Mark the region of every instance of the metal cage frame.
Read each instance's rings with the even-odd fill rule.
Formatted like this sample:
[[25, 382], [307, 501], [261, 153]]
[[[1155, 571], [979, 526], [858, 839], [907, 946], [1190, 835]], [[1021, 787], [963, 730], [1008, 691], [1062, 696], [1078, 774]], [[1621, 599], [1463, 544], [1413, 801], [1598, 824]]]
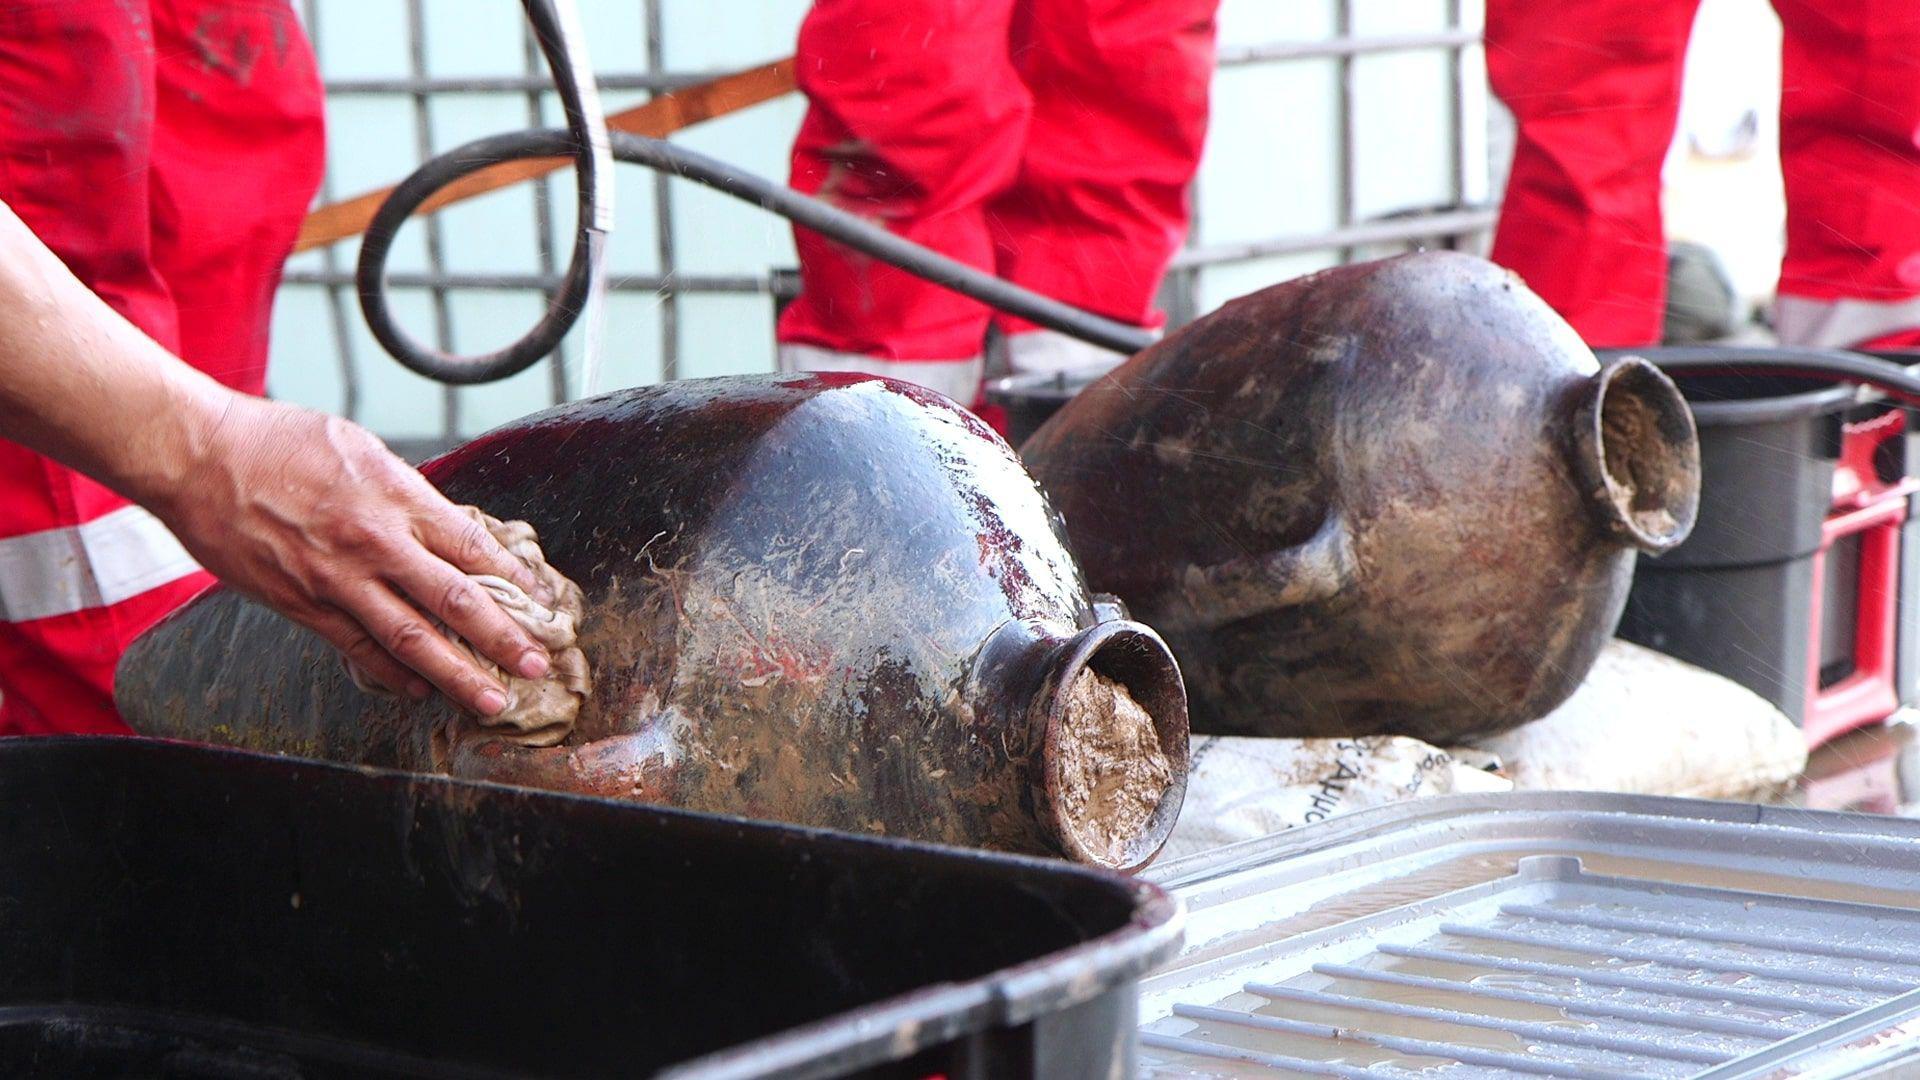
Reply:
[[[1212, 267], [1292, 254], [1334, 251], [1345, 262], [1359, 249], [1418, 244], [1456, 246], [1484, 237], [1494, 225], [1495, 208], [1467, 204], [1474, 154], [1466, 133], [1466, 102], [1480, 73], [1467, 63], [1467, 53], [1481, 43], [1480, 29], [1467, 23], [1464, 0], [1447, 0], [1447, 28], [1436, 32], [1358, 35], [1353, 32], [1356, 0], [1337, 0], [1335, 35], [1323, 40], [1283, 42], [1221, 49], [1219, 68], [1331, 59], [1337, 63], [1338, 223], [1328, 230], [1225, 244], [1188, 244], [1170, 267], [1160, 295], [1171, 326], [1199, 315], [1202, 271]], [[1451, 201], [1439, 206], [1364, 222], [1355, 218], [1355, 60], [1361, 56], [1444, 49], [1448, 64]], [[328, 96], [404, 95], [411, 103], [416, 161], [430, 157], [434, 145], [433, 94], [511, 94], [524, 100], [528, 126], [543, 126], [543, 99], [553, 91], [530, 29], [522, 28], [523, 73], [496, 77], [435, 77], [428, 72], [425, 0], [405, 0], [409, 70], [405, 77], [330, 79], [324, 83]], [[791, 295], [797, 278], [779, 266], [759, 275], [682, 274], [675, 255], [672, 187], [664, 173], [652, 177], [657, 273], [614, 275], [608, 286], [618, 291], [655, 293], [660, 299], [661, 376], [669, 380], [680, 376], [679, 297], [702, 293], [769, 294], [777, 303]], [[394, 286], [427, 290], [434, 321], [430, 340], [443, 350], [452, 348], [453, 324], [449, 298], [456, 289], [551, 291], [561, 281], [552, 244], [553, 179], [541, 178], [533, 182], [539, 264], [535, 272], [514, 274], [459, 272], [447, 268], [442, 224], [431, 214], [424, 221], [427, 270], [390, 274]], [[334, 244], [320, 248], [319, 268], [288, 268], [284, 285], [319, 287], [324, 294], [344, 387], [343, 414], [358, 420], [361, 412], [360, 358], [348, 326], [358, 317], [352, 269]], [[665, 70], [662, 25], [664, 0], [640, 0], [649, 72], [601, 72], [601, 88], [661, 94], [729, 72]], [[569, 343], [563, 343], [547, 363], [550, 404], [569, 399]], [[459, 427], [459, 394], [454, 386], [443, 391], [445, 436], [452, 442]], [[302, 0], [303, 14], [319, 53], [318, 23], [325, 16], [323, 0]], [[326, 203], [340, 195], [330, 166], [319, 196]]]

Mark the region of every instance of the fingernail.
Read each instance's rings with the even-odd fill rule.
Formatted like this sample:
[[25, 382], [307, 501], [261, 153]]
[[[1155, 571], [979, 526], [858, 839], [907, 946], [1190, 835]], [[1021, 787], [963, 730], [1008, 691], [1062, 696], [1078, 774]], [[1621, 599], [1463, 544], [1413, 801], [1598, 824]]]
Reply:
[[504, 710], [507, 704], [506, 696], [502, 691], [495, 689], [488, 689], [479, 696], [479, 707], [482, 714], [489, 717], [497, 715]]
[[550, 662], [544, 654], [538, 651], [529, 651], [520, 658], [517, 667], [518, 674], [524, 678], [535, 679], [545, 676], [550, 668]]
[[406, 690], [407, 694], [415, 700], [424, 700], [430, 696], [433, 688], [424, 680], [416, 679], [408, 683]]

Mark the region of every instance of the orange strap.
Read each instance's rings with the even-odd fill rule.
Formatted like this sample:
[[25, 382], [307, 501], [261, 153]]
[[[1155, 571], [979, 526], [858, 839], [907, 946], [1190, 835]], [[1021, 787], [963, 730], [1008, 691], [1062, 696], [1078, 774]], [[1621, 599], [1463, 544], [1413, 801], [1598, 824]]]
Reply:
[[[659, 139], [700, 122], [726, 115], [781, 96], [795, 89], [792, 58], [786, 59], [663, 94], [642, 105], [608, 116], [608, 128]], [[296, 253], [362, 234], [393, 188], [389, 187], [318, 207], [305, 218], [295, 245]], [[469, 175], [426, 200], [417, 213], [427, 213], [473, 197], [555, 172], [571, 164], [569, 158], [541, 158], [504, 162]]]

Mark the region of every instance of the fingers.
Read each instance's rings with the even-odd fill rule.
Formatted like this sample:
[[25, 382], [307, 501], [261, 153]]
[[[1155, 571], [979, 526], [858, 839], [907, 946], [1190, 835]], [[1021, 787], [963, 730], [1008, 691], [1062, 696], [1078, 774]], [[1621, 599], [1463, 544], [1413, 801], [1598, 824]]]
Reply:
[[424, 678], [461, 707], [480, 716], [496, 716], [508, 704], [504, 686], [484, 672], [427, 622], [424, 616], [380, 583], [370, 583], [351, 602], [340, 605], [364, 628], [364, 633], [393, 659]]
[[497, 665], [524, 678], [539, 678], [547, 673], [551, 661], [545, 650], [500, 608], [491, 595], [464, 574], [422, 549], [416, 549], [397, 567], [389, 571], [388, 578], [409, 597]]
[[419, 517], [419, 531], [426, 546], [456, 569], [467, 574], [486, 574], [500, 577], [512, 582], [530, 595], [534, 594], [538, 583], [525, 563], [506, 549], [479, 520], [455, 507], [422, 479], [422, 485], [432, 492], [432, 497], [439, 505], [424, 508]]
[[375, 642], [357, 622], [343, 612], [329, 609], [300, 615], [299, 621], [316, 631], [373, 681], [392, 693], [405, 695], [417, 700], [426, 698], [433, 690], [429, 683], [397, 661]]
[[462, 708], [487, 717], [506, 707], [506, 688], [432, 625], [435, 618], [505, 671], [536, 678], [548, 670], [549, 658], [466, 574], [489, 574], [514, 582], [532, 594], [539, 588], [530, 570], [478, 521], [463, 513], [368, 431], [346, 421], [275, 403], [235, 398], [232, 415], [217, 426], [205, 457], [220, 483], [197, 483], [167, 505], [165, 518], [193, 554], [228, 582], [321, 633], [367, 677], [396, 691], [425, 697], [436, 686]]

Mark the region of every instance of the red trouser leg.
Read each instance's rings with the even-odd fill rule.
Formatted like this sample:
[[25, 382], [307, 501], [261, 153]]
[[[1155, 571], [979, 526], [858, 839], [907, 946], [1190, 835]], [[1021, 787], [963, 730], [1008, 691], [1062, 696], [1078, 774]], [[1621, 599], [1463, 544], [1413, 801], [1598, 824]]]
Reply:
[[178, 314], [181, 354], [197, 367], [246, 393], [264, 393], [272, 300], [301, 221], [318, 188], [324, 165], [324, 100], [312, 52], [288, 0], [151, 0], [162, 62], [157, 66], [157, 114], [152, 171], [153, 258], [173, 295]]
[[[199, 5], [194, 13], [231, 14], [226, 25], [253, 24], [245, 40], [227, 39], [256, 62], [244, 74], [195, 84], [177, 65], [212, 65], [217, 35], [183, 39], [172, 31], [185, 4], [101, 1], [43, 0], [0, 9], [0, 195], [82, 280], [160, 342], [209, 367], [235, 385], [258, 388], [265, 352], [218, 351], [216, 343], [241, 339], [258, 343], [269, 295], [259, 289], [242, 303], [212, 305], [222, 288], [193, 275], [247, 272], [213, 263], [277, 263], [287, 250], [246, 252], [218, 238], [262, 229], [289, 238], [313, 186], [297, 193], [262, 190], [280, 174], [242, 160], [192, 181], [213, 187], [195, 201], [224, 220], [195, 220], [160, 191], [180, 188], [178, 114], [169, 110], [169, 88], [193, 87], [172, 102], [236, 120], [249, 114], [233, 102], [299, 102], [302, 116], [318, 116], [310, 58], [292, 23], [275, 24], [269, 0]], [[110, 702], [113, 668], [128, 641], [210, 582], [155, 520], [92, 482], [11, 444], [0, 443], [0, 734], [58, 731], [125, 731]], [[318, 130], [300, 123], [300, 137], [281, 137], [270, 124], [229, 134], [247, 143], [247, 161], [296, 157], [311, 171], [319, 162]], [[194, 262], [198, 237], [225, 247], [205, 263]]]
[[[1031, 103], [1009, 60], [1008, 36], [1013, 0], [817, 0], [802, 26], [797, 51], [797, 80], [811, 103], [794, 148], [792, 183], [918, 243], [979, 268], [992, 269], [994, 259], [984, 206], [1005, 188], [1017, 170]], [[778, 329], [781, 343], [897, 361], [976, 361], [990, 314], [979, 304], [796, 228], [803, 292], [783, 313]]]
[[1698, 0], [1585, 0], [1568, 4], [1528, 0], [1487, 0], [1486, 53], [1491, 86], [1515, 116], [1518, 139], [1491, 258], [1516, 272], [1594, 346], [1630, 346], [1657, 342], [1665, 295], [1666, 257], [1660, 202], [1661, 169], [1676, 123], [1685, 48]]
[[[145, 5], [92, 0], [32, 0], [0, 9], [0, 200], [4, 200], [77, 276], [125, 316], [169, 348], [178, 347], [172, 299], [149, 257], [148, 170], [151, 155], [154, 47]], [[121, 644], [91, 566], [102, 547], [68, 531], [81, 522], [108, 520], [126, 504], [103, 488], [13, 444], [0, 442], [0, 733], [125, 730], [113, 712], [108, 691]], [[156, 543], [146, 545], [152, 567], [163, 575], [193, 572]], [[143, 583], [114, 580], [113, 595]]]
[[1775, 0], [1784, 29], [1781, 152], [1788, 208], [1787, 247], [1780, 278], [1777, 323], [1783, 343], [1810, 346], [1847, 346], [1920, 327], [1920, 83], [1920, 4], [1866, 0]]
[[[1014, 55], [1020, 74], [1032, 93], [1035, 108], [1017, 182], [990, 208], [1001, 276], [1041, 293], [1125, 322], [1156, 326], [1161, 320], [1153, 300], [1171, 259], [1184, 241], [1190, 216], [1188, 192], [1198, 166], [1207, 126], [1209, 89], [1214, 65], [1214, 19], [1219, 0], [1028, 0], [1016, 18]], [[1002, 323], [1013, 334], [1033, 329], [1031, 324], [1006, 317]]]

